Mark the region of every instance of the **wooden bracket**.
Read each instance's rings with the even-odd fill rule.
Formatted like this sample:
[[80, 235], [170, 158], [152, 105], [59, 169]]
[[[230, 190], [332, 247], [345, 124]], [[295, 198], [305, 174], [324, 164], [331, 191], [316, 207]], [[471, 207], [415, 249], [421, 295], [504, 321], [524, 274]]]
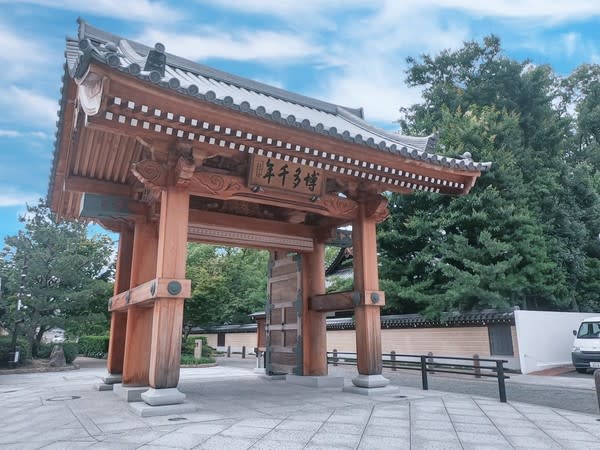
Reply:
[[191, 280], [186, 279], [156, 278], [112, 297], [109, 299], [108, 310], [111, 311], [125, 310], [132, 305], [138, 305], [151, 302], [160, 298], [189, 298], [191, 295]]

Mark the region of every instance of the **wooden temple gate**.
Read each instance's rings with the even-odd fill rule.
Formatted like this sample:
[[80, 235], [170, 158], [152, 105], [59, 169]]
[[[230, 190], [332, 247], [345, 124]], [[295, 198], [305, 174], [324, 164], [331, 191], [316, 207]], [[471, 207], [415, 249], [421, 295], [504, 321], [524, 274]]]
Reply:
[[[468, 153], [457, 159], [431, 153], [436, 139], [400, 136], [377, 129], [363, 120], [362, 111], [316, 100], [228, 74], [166, 54], [161, 43], [152, 48], [120, 38], [81, 22], [78, 39], [68, 39], [59, 124], [48, 198], [49, 205], [59, 218], [88, 218], [120, 234], [114, 295], [108, 303], [112, 314], [107, 382], [121, 381], [124, 386], [150, 386], [143, 400], [152, 406], [182, 402], [185, 396], [177, 391], [184, 299], [190, 296], [190, 281], [185, 278], [186, 246], [189, 241], [268, 249], [271, 253], [268, 323], [271, 370], [314, 376], [327, 375], [325, 314], [329, 311], [353, 309], [355, 313], [359, 376], [354, 380], [358, 386], [375, 387], [386, 384], [381, 374], [380, 308], [386, 302], [378, 284], [376, 224], [387, 217], [386, 191], [408, 194], [418, 189], [454, 195], [466, 194], [489, 164], [473, 162]], [[344, 225], [351, 225], [354, 262], [354, 291], [325, 295], [324, 245]]]

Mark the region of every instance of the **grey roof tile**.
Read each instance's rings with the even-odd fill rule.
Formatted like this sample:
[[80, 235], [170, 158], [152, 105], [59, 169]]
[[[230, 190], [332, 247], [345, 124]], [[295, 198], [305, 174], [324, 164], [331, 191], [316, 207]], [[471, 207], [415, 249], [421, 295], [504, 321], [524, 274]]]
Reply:
[[80, 20], [79, 41], [67, 39], [66, 58], [70, 76], [82, 76], [92, 60], [100, 61], [119, 70], [185, 94], [277, 122], [360, 144], [378, 151], [390, 152], [413, 160], [424, 160], [432, 164], [457, 168], [467, 171], [486, 171], [492, 163], [480, 163], [461, 158], [441, 157], [432, 153], [437, 141], [437, 136], [418, 137], [404, 136], [379, 129], [363, 120], [362, 108], [349, 108], [301, 95], [231, 74], [166, 53], [166, 65], [163, 74], [143, 70], [147, 55], [152, 49], [145, 45], [124, 39], [94, 27]]

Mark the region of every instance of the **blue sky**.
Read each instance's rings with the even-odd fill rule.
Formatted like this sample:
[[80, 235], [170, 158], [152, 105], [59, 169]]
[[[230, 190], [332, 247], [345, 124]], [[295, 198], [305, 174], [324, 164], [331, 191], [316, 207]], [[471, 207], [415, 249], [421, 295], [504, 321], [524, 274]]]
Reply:
[[593, 0], [552, 1], [532, 0], [473, 1], [469, 0], [189, 0], [185, 2], [142, 0], [40, 0], [9, 2], [0, 0], [0, 239], [19, 230], [18, 215], [24, 212], [26, 204], [46, 195], [54, 142], [55, 123], [61, 82], [65, 36], [76, 36], [79, 15], [93, 25], [122, 36], [151, 45], [158, 41], [164, 43], [168, 52], [296, 92], [349, 106], [364, 107], [366, 119], [392, 130], [400, 108], [419, 101], [419, 91], [405, 86], [406, 57], [460, 47], [463, 41], [477, 39], [491, 33], [498, 35], [508, 56], [520, 60], [529, 59], [535, 64], [550, 64], [557, 73], [566, 75], [581, 63], [600, 63], [600, 2]]

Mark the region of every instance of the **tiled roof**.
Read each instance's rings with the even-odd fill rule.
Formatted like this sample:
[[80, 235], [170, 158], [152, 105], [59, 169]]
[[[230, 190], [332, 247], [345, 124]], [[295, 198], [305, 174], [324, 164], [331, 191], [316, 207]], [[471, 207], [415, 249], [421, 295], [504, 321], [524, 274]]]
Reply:
[[[501, 323], [514, 324], [514, 310], [494, 310], [493, 309], [480, 311], [445, 313], [440, 320], [434, 320], [428, 319], [419, 314], [389, 315], [385, 316], [381, 316], [381, 328], [435, 328], [451, 326], [453, 327], [462, 326], [484, 326], [490, 324], [497, 324]], [[225, 325], [210, 327], [198, 327], [191, 330], [195, 333], [209, 332], [210, 333], [217, 333], [256, 332], [256, 323], [252, 324], [236, 325]], [[350, 317], [348, 318], [331, 318], [327, 319], [327, 330], [354, 329], [354, 319]]]
[[377, 151], [393, 153], [406, 158], [425, 161], [431, 164], [477, 172], [488, 170], [492, 163], [475, 163], [467, 153], [460, 159], [432, 154], [437, 139], [434, 135], [423, 137], [412, 137], [386, 132], [364, 121], [362, 108], [350, 108], [318, 100], [224, 72], [166, 53], [166, 64], [163, 72], [156, 70], [144, 70], [149, 52], [164, 53], [163, 44], [156, 44], [154, 49], [142, 44], [126, 40], [92, 26], [81, 20], [78, 39], [67, 39], [66, 59], [69, 73], [73, 77], [78, 78], [84, 75], [93, 60], [106, 64], [114, 69], [160, 86], [197, 99], [210, 102], [268, 120], [362, 145]]
[[[452, 326], [482, 326], [491, 323], [514, 323], [514, 311], [484, 310], [480, 311], [444, 313], [440, 320], [429, 319], [419, 314], [391, 315], [381, 317], [381, 328], [430, 328]], [[327, 319], [327, 329], [354, 329], [354, 318], [334, 318], [332, 319]]]

